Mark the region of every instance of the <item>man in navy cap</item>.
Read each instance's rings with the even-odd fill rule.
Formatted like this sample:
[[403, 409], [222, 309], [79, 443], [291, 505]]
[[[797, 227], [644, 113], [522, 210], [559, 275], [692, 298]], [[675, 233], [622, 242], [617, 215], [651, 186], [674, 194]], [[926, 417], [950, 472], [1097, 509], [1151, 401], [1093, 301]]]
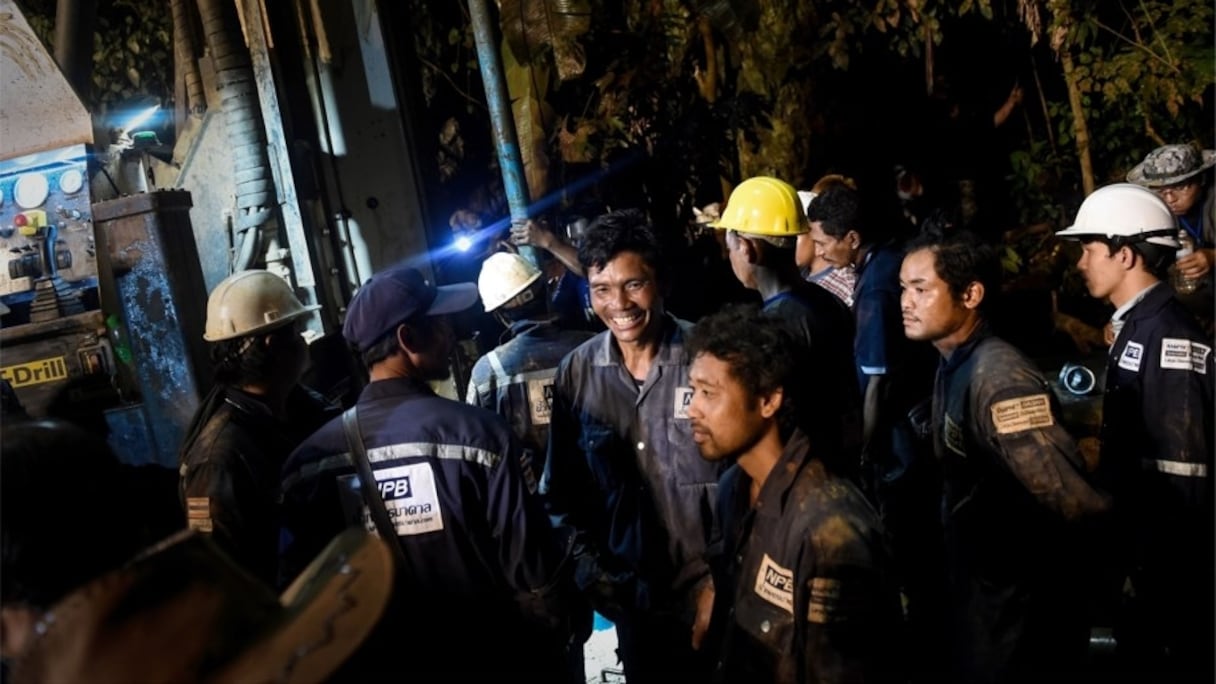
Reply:
[[[559, 680], [563, 673], [561, 627], [565, 614], [560, 591], [561, 552], [539, 499], [528, 491], [521, 447], [506, 423], [493, 412], [436, 396], [427, 383], [447, 377], [453, 334], [447, 315], [467, 309], [477, 301], [477, 289], [471, 282], [435, 288], [415, 269], [396, 267], [377, 274], [355, 294], [342, 331], [367, 365], [371, 381], [357, 400], [357, 425], [376, 486], [368, 495], [381, 498], [401, 549], [394, 603], [360, 675], [405, 676], [422, 680], [512, 677], [532, 681]], [[368, 502], [359, 483], [341, 418], [329, 422], [291, 453], [282, 472], [282, 524], [279, 578], [293, 577], [343, 528], [357, 523], [374, 530]]]

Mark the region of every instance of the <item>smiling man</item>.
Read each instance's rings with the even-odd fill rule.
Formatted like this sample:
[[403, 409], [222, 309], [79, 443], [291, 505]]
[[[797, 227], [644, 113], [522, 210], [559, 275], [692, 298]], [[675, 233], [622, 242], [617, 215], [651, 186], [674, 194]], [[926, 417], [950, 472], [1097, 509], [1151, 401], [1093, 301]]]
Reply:
[[665, 312], [666, 270], [657, 239], [639, 211], [621, 211], [601, 216], [591, 224], [579, 248], [579, 258], [587, 272], [593, 309], [608, 329], [578, 347], [561, 362], [555, 380], [548, 460], [540, 491], [547, 496], [556, 523], [575, 530], [576, 580], [598, 611], [616, 623], [621, 657], [629, 684], [706, 679], [708, 660], [694, 648], [693, 626], [697, 615], [705, 624], [714, 595], [704, 552], [714, 524], [718, 467], [701, 459], [692, 438], [688, 410], [691, 396], [683, 338], [690, 325]]
[[964, 232], [944, 238], [929, 233], [912, 242], [900, 270], [903, 329], [910, 339], [931, 342], [942, 356], [936, 379], [931, 423], [935, 450], [943, 469], [943, 515], [954, 612], [953, 637], [955, 674], [960, 682], [1075, 680], [1074, 666], [1085, 651], [1088, 630], [1084, 586], [1090, 581], [1082, 553], [1087, 531], [1080, 524], [1109, 509], [1109, 498], [1089, 483], [1076, 444], [1060, 423], [1058, 401], [1028, 358], [989, 330], [985, 309], [999, 289], [1000, 265], [993, 250]]
[[707, 317], [697, 324], [689, 338], [690, 378], [694, 392], [690, 408], [694, 439], [703, 457], [710, 462], [734, 462], [722, 478], [719, 508], [723, 535], [722, 544], [711, 553], [717, 592], [713, 633], [721, 636], [722, 651], [717, 676], [723, 682], [870, 682], [891, 680], [899, 666], [897, 628], [900, 618], [898, 597], [879, 518], [855, 485], [833, 473], [793, 416], [801, 383], [796, 341], [782, 325], [753, 307], [740, 306]]

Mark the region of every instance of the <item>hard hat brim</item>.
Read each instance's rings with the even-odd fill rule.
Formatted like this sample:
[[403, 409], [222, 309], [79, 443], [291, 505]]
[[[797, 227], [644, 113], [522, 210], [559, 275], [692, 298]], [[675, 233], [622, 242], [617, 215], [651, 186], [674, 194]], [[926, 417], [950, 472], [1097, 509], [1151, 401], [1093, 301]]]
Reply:
[[1097, 232], [1074, 225], [1054, 234], [1056, 238], [1067, 240], [1082, 240], [1086, 238], [1101, 238], [1110, 240], [1121, 238], [1125, 240], [1145, 242], [1166, 247], [1177, 248], [1181, 246], [1177, 238], [1171, 235], [1159, 235], [1135, 239], [1138, 237]]

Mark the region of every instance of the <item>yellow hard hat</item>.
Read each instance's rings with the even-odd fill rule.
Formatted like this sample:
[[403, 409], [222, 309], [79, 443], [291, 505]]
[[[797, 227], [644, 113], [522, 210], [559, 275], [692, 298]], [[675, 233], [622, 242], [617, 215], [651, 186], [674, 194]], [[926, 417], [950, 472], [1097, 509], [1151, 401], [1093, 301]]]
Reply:
[[737, 186], [731, 194], [721, 218], [711, 225], [715, 228], [732, 230], [740, 233], [779, 237], [794, 236], [808, 232], [809, 228], [800, 199], [794, 187], [781, 180], [771, 177], [758, 176], [746, 180]]
[[208, 300], [204, 339], [212, 343], [271, 330], [282, 326], [320, 308], [319, 306], [306, 306], [301, 303], [284, 279], [268, 271], [255, 269], [238, 272], [222, 280], [211, 293]]

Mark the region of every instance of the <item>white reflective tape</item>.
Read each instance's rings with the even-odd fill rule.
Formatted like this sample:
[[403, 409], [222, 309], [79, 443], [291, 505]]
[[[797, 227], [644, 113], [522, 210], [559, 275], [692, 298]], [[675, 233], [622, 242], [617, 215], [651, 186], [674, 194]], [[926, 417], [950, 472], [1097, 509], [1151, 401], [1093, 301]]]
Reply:
[[1148, 469], [1153, 469], [1168, 474], [1187, 477], [1208, 477], [1208, 469], [1206, 464], [1190, 462], [1165, 460], [1144, 460], [1144, 466]]

